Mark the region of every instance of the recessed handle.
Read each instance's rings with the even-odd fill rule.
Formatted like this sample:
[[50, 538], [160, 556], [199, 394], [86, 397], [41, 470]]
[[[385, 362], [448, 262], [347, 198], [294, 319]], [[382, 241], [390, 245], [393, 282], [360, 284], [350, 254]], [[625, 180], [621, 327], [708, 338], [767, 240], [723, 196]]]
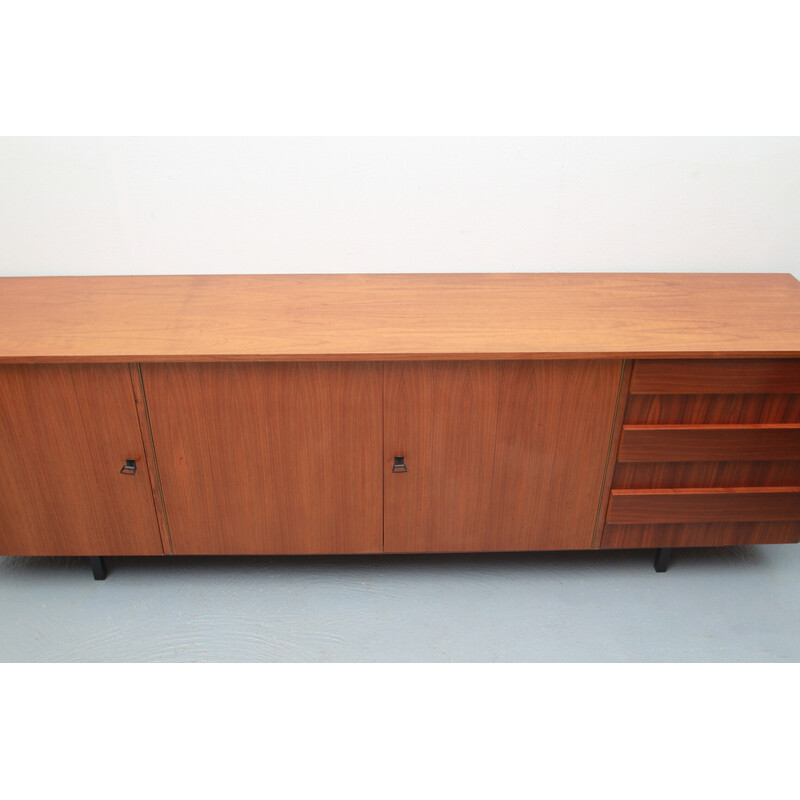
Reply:
[[136, 463], [135, 459], [127, 459], [124, 465], [120, 471], [121, 474], [128, 475], [135, 475], [137, 470]]
[[404, 460], [404, 456], [395, 456], [393, 465], [392, 470], [393, 473], [406, 473], [408, 470]]

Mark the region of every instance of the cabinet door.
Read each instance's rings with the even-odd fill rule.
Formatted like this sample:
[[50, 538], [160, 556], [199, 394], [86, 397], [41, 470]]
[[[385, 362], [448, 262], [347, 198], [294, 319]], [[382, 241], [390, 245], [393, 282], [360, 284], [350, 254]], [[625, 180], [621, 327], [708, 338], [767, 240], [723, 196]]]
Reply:
[[[5, 365], [0, 368], [0, 555], [155, 555], [163, 552], [128, 365]], [[136, 461], [136, 474], [120, 474], [128, 458]]]
[[[387, 552], [505, 551], [591, 548], [621, 378], [621, 361], [548, 361], [398, 362], [385, 365], [385, 548]], [[394, 458], [402, 455], [408, 472], [393, 472]]]
[[373, 363], [220, 363], [212, 364], [142, 364], [143, 377], [174, 552], [180, 554], [291, 554], [380, 552], [382, 547], [381, 367]]

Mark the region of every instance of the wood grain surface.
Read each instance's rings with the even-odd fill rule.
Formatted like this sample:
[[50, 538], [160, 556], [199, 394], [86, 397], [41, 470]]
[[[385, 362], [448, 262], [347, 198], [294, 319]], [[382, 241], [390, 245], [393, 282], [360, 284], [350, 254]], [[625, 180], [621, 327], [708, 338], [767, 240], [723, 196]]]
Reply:
[[613, 489], [719, 488], [787, 486], [800, 486], [800, 461], [783, 460], [779, 461], [743, 461], [618, 463], [613, 478]]
[[381, 365], [373, 363], [252, 364], [143, 364], [142, 372], [174, 554], [292, 554], [381, 552], [382, 543]]
[[[161, 555], [162, 548], [129, 372], [127, 365], [7, 365], [0, 367], [0, 555]], [[136, 460], [136, 475], [119, 474], [127, 458]]]
[[613, 422], [612, 435], [608, 450], [601, 491], [601, 497], [594, 529], [592, 544], [593, 549], [600, 547], [615, 470], [615, 462], [619, 447], [623, 424], [626, 412], [626, 405], [629, 398], [629, 387], [632, 371], [633, 361], [628, 359], [623, 361], [621, 376]]
[[789, 521], [800, 520], [800, 487], [738, 487], [724, 488], [714, 487], [701, 489], [656, 489], [634, 490], [616, 489], [612, 490], [607, 517], [608, 524], [670, 523], [691, 522], [720, 522]]
[[800, 460], [800, 424], [751, 424], [742, 425], [624, 425], [617, 458], [619, 462], [657, 462], [755, 460]]
[[617, 274], [500, 273], [487, 274], [316, 275], [242, 275], [0, 278], [0, 362], [349, 360], [566, 358], [800, 356], [800, 284], [790, 274]]
[[625, 424], [651, 425], [660, 424], [666, 425], [747, 424], [800, 424], [800, 394], [743, 394], [739, 395], [725, 394], [720, 395], [706, 394], [702, 395], [629, 395], [626, 407]]
[[[589, 549], [592, 541], [620, 381], [621, 361], [441, 362], [385, 364], [384, 463], [385, 493], [385, 551], [390, 552], [439, 552]], [[409, 471], [400, 475], [391, 472], [394, 456], [403, 456]]]
[[[644, 493], [640, 499], [615, 501], [615, 514], [633, 510], [627, 503], [645, 503], [648, 514], [663, 513], [651, 504], [676, 503], [673, 508], [695, 508], [695, 517], [709, 513], [718, 519], [671, 524], [637, 517], [642, 524], [613, 524], [610, 507], [600, 543], [600, 547], [705, 546], [797, 541], [800, 523], [753, 521], [752, 517], [766, 517], [776, 495], [768, 493], [800, 486], [800, 456], [797, 439], [800, 422], [800, 394], [790, 392], [796, 383], [798, 360], [745, 360], [733, 359], [716, 361], [640, 360], [635, 363], [630, 391], [670, 392], [666, 394], [629, 394], [625, 410], [625, 423], [612, 480], [613, 491], [631, 490]], [[766, 490], [768, 495], [750, 498], [712, 498], [683, 501], [644, 497], [647, 492], [672, 490], [694, 492], [728, 490], [734, 493]], [[752, 519], [745, 522], [718, 521], [739, 514]], [[780, 503], [794, 503], [789, 496], [776, 499], [775, 513], [780, 515]], [[746, 507], [737, 511], [736, 504], [743, 502]], [[708, 512], [716, 504], [725, 508]]]
[[630, 387], [631, 394], [728, 394], [795, 393], [800, 392], [800, 359], [766, 359], [742, 359], [650, 360], [637, 360], [634, 366]]
[[147, 467], [155, 511], [162, 543], [163, 553], [172, 555], [172, 549], [161, 484], [154, 447], [148, 411], [144, 394], [141, 372], [139, 364], [132, 363], [128, 365], [142, 440], [145, 460]]
[[[757, 426], [796, 426], [800, 421], [800, 395], [792, 394], [724, 395], [629, 395], [625, 413], [626, 426], [644, 425], [668, 429], [675, 426]], [[765, 486], [800, 486], [800, 460], [768, 460], [697, 462], [672, 462], [665, 456], [664, 460], [650, 463], [617, 463], [613, 478], [613, 487], [627, 489], [660, 488], [689, 488]]]
[[676, 524], [626, 525], [606, 525], [602, 542], [603, 549], [620, 548], [680, 547], [703, 547], [800, 542], [800, 521], [784, 522], [719, 522]]

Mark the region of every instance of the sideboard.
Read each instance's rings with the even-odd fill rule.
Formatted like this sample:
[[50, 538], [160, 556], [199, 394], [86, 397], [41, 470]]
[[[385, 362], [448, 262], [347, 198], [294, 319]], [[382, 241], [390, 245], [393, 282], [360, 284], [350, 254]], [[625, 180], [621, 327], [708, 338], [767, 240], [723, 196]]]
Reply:
[[97, 578], [105, 577], [103, 557], [144, 555], [433, 553], [655, 548], [657, 571], [665, 570], [670, 548], [800, 542], [800, 283], [788, 274], [514, 274], [246, 275], [0, 278], [0, 555], [89, 556]]

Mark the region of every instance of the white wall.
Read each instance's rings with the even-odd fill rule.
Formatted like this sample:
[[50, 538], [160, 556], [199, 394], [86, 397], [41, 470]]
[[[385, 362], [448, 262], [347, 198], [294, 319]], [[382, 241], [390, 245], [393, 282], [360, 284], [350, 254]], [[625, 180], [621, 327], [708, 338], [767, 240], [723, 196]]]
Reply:
[[784, 271], [800, 274], [800, 138], [408, 138], [404, 139], [142, 138], [0, 138], [0, 275], [255, 272], [539, 271], [547, 270]]

